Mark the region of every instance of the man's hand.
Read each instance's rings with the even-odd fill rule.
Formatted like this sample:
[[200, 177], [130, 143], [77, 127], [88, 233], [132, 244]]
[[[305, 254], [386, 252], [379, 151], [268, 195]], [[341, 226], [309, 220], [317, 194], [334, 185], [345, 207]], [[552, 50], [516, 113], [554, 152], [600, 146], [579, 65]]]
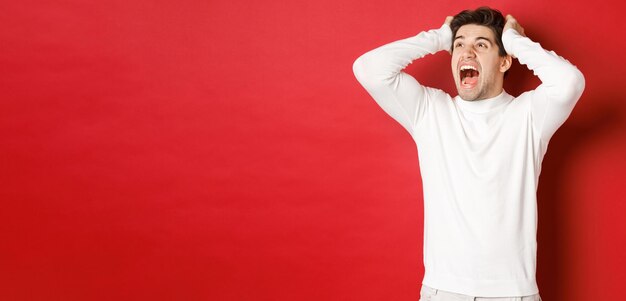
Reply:
[[520, 35], [525, 36], [524, 29], [517, 21], [513, 16], [509, 14], [509, 15], [506, 16], [506, 22], [503, 29], [503, 33], [507, 31], [509, 29], [515, 29]]
[[[451, 21], [452, 21], [454, 17], [452, 16], [447, 16], [444, 23], [445, 24], [449, 26], [451, 25]], [[452, 54], [452, 50], [450, 49], [447, 50], [449, 54]]]
[[[521, 35], [525, 37], [524, 29], [523, 28], [512, 15], [510, 15], [510, 14], [506, 16], [506, 22], [504, 27], [503, 28], [503, 34], [509, 29], [513, 29], [515, 30]], [[510, 56], [515, 59], [516, 57], [513, 55]]]

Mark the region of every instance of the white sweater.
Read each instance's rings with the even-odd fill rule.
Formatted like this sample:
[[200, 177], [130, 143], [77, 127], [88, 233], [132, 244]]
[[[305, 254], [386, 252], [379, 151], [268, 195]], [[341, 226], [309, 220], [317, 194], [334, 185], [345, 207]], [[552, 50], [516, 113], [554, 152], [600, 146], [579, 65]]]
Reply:
[[492, 297], [506, 297], [530, 295], [538, 293], [536, 281], [536, 250], [537, 210], [536, 193], [542, 161], [550, 139], [554, 133], [568, 117], [584, 89], [585, 81], [580, 71], [566, 60], [511, 29], [507, 30], [502, 37], [505, 49], [541, 79], [542, 85], [515, 98], [504, 91], [494, 98], [477, 101], [466, 101], [457, 96], [453, 98], [441, 90], [420, 85], [413, 77], [402, 71], [409, 63], [428, 54], [450, 49], [452, 33], [449, 26], [444, 24], [441, 28], [421, 33], [415, 36], [387, 44], [365, 53], [354, 62], [353, 69], [356, 78], [383, 110], [408, 130], [417, 145], [424, 195], [424, 257], [425, 275], [422, 283], [434, 288], [473, 296]]

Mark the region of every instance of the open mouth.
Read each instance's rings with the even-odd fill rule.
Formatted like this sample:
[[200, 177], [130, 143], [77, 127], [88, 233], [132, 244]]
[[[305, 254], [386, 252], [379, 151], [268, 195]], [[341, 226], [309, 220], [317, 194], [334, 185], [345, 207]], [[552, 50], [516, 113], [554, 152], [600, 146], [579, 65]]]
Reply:
[[461, 86], [464, 88], [471, 88], [475, 87], [478, 81], [479, 77], [479, 72], [476, 67], [468, 65], [461, 66], [460, 73]]

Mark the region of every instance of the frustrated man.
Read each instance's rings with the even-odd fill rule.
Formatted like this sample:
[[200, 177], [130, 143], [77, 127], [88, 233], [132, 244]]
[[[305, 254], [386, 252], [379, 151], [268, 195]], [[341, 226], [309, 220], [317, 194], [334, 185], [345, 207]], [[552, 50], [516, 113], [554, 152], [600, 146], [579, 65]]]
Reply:
[[[519, 23], [510, 15], [505, 18], [498, 10], [482, 7], [472, 11], [467, 10], [447, 19], [441, 27], [381, 46], [362, 55], [353, 63], [355, 77], [382, 109], [407, 130], [417, 145], [424, 197], [424, 259], [425, 273], [421, 286], [421, 300], [526, 300], [541, 300], [536, 280], [537, 190], [542, 161], [552, 136], [568, 117], [582, 93], [585, 85], [584, 77], [576, 67], [552, 51], [547, 51], [527, 37]], [[423, 86], [402, 70], [414, 60], [442, 50], [450, 51], [452, 73], [459, 96], [452, 97], [440, 89]], [[503, 90], [503, 80], [514, 58], [534, 72], [542, 82], [537, 88], [515, 97]]]

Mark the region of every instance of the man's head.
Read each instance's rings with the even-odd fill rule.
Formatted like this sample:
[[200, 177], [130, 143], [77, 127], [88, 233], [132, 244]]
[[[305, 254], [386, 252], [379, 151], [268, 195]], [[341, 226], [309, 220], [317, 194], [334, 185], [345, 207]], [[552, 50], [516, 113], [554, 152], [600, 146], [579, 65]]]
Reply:
[[453, 39], [451, 52], [452, 56], [451, 66], [456, 86], [460, 97], [465, 100], [472, 101], [494, 97], [502, 93], [503, 79], [512, 62], [511, 56], [507, 55], [501, 39], [503, 28], [505, 24], [505, 19], [499, 11], [485, 7], [481, 7], [473, 11], [465, 10], [454, 16], [450, 24]]

